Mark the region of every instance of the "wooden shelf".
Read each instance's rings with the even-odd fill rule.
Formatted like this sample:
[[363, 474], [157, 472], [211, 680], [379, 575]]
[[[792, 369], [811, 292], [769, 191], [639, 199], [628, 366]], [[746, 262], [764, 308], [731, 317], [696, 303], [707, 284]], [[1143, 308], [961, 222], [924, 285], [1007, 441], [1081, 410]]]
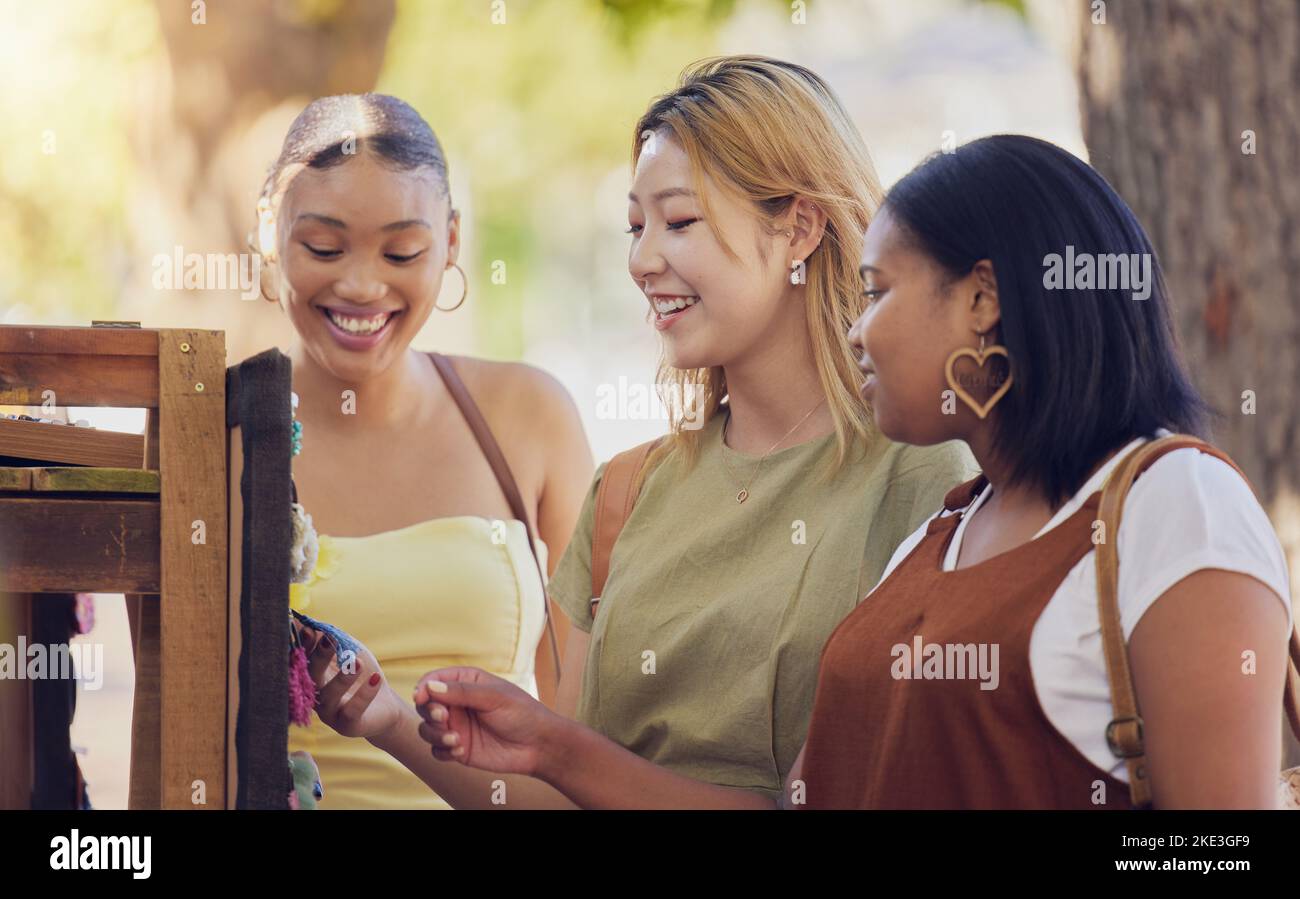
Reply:
[[13, 457], [57, 463], [108, 468], [138, 467], [144, 456], [144, 436], [74, 426], [6, 419], [0, 419], [0, 456]]
[[137, 494], [157, 496], [160, 491], [159, 471], [143, 469], [75, 467], [0, 467], [0, 492], [7, 491], [54, 493], [112, 493]]
[[23, 496], [0, 496], [0, 544], [4, 555], [3, 570], [4, 590], [16, 593], [64, 593], [91, 592], [156, 594], [162, 592], [160, 561], [160, 506], [158, 497], [132, 498], [39, 498], [29, 493]]

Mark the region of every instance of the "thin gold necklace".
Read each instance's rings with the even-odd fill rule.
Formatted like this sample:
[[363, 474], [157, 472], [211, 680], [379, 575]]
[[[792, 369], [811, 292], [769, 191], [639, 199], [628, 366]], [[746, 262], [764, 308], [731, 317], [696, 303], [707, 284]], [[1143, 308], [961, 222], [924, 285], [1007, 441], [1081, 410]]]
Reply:
[[811, 409], [782, 437], [765, 453], [760, 457], [749, 479], [748, 483], [740, 481], [727, 461], [725, 453], [726, 443], [725, 439], [731, 418], [730, 408], [728, 411], [722, 434], [723, 449], [722, 460], [733, 480], [737, 481], [741, 485], [736, 497], [737, 502], [743, 504], [749, 496], [749, 486], [753, 484], [765, 459], [783, 442], [787, 439], [827, 400], [823, 399]]

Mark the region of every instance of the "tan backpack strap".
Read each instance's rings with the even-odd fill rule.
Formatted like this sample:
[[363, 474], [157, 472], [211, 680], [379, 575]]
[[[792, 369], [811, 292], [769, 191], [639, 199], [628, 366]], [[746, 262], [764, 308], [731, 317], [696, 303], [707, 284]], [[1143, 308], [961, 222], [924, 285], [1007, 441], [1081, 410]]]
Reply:
[[509, 466], [483, 415], [448, 358], [432, 351], [429, 356], [467, 422], [494, 473], [515, 518], [524, 523], [528, 539], [528, 544], [536, 565], [543, 589], [545, 618], [555, 665], [557, 684], [560, 676], [560, 660], [557, 641], [549, 608], [550, 603], [547, 591], [546, 575], [536, 549], [533, 528], [516, 482]]
[[[1241, 469], [1227, 455], [1196, 437], [1187, 435], [1171, 435], [1139, 446], [1120, 462], [1108, 477], [1102, 490], [1098, 514], [1104, 526], [1104, 538], [1095, 552], [1100, 622], [1114, 716], [1107, 728], [1106, 739], [1113, 754], [1126, 760], [1132, 803], [1140, 808], [1151, 804], [1151, 786], [1145, 764], [1143, 721], [1139, 713], [1118, 606], [1118, 568], [1117, 545], [1124, 500], [1135, 479], [1161, 456], [1178, 449], [1195, 448], [1228, 463], [1249, 483]], [[1294, 731], [1300, 737], [1300, 643], [1300, 634], [1292, 630], [1285, 699], [1287, 713]]]
[[1287, 679], [1284, 694], [1284, 706], [1292, 732], [1296, 739], [1300, 742], [1300, 622], [1295, 622], [1290, 638], [1289, 647], [1290, 660], [1286, 675]]
[[640, 488], [639, 475], [651, 451], [662, 441], [662, 436], [615, 455], [606, 465], [596, 495], [592, 539], [591, 574], [591, 614], [594, 619], [607, 580], [612, 549], [632, 510]]

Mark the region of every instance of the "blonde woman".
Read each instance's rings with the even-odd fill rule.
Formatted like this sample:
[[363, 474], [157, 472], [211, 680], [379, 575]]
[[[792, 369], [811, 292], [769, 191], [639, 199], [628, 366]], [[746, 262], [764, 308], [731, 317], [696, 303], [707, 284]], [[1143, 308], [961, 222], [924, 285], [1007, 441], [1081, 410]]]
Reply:
[[[461, 224], [449, 194], [446, 158], [435, 134], [415, 110], [395, 97], [368, 94], [315, 99], [294, 121], [261, 192], [257, 241], [270, 272], [263, 294], [286, 314], [297, 332], [289, 350], [304, 446], [292, 465], [299, 496], [322, 536], [322, 564], [295, 605], [354, 634], [379, 656], [393, 685], [409, 690], [430, 664], [459, 664], [471, 659], [535, 696], [554, 702], [556, 646], [564, 640], [564, 626], [548, 639], [546, 599], [539, 567], [559, 558], [574, 525], [593, 464], [576, 409], [559, 382], [528, 365], [417, 353], [410, 342], [430, 318], [456, 309], [472, 286], [458, 270], [439, 306], [445, 272], [457, 265]], [[318, 722], [290, 731], [290, 749], [310, 751], [320, 768], [325, 794], [322, 809], [447, 808], [447, 804], [388, 755], [359, 741], [344, 739]], [[241, 459], [231, 460], [237, 498]]]
[[[834, 627], [876, 583], [894, 549], [973, 468], [971, 457], [955, 443], [916, 449], [880, 437], [857, 396], [861, 378], [845, 336], [863, 306], [857, 269], [863, 236], [881, 193], [863, 142], [831, 89], [801, 65], [744, 55], [705, 61], [686, 70], [677, 89], [655, 101], [635, 126], [629, 211], [629, 273], [643, 294], [663, 343], [662, 381], [694, 390], [704, 426], [689, 430], [681, 420], [648, 460], [643, 487], [615, 547], [597, 615], [590, 612], [593, 503], [605, 466], [599, 469], [567, 552], [550, 584], [551, 596], [572, 620], [557, 710], [591, 727], [590, 734], [652, 771], [656, 765], [686, 777], [750, 792], [768, 803], [776, 799], [807, 733], [820, 648]], [[570, 800], [543, 781], [456, 765], [458, 747], [424, 743], [430, 732], [405, 695], [364, 680], [353, 701], [340, 705], [339, 696], [356, 678], [335, 676], [324, 690], [320, 716], [344, 732], [370, 737], [458, 807], [490, 807], [494, 780], [505, 780], [505, 807], [572, 807]], [[647, 789], [633, 776], [612, 783], [632, 805], [673, 807], [692, 803], [690, 794]], [[471, 680], [491, 677], [477, 668], [456, 668], [438, 675]], [[319, 654], [316, 676], [330, 676]]]

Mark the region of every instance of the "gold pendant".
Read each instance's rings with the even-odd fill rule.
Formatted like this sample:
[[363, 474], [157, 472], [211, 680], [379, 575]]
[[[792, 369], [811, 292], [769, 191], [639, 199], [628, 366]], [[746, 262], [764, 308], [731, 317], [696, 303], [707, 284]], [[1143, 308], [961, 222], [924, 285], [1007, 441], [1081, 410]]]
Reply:
[[749, 495], [747, 489], [742, 488], [736, 495], [736, 499], [738, 503], [742, 503], [746, 500]]

